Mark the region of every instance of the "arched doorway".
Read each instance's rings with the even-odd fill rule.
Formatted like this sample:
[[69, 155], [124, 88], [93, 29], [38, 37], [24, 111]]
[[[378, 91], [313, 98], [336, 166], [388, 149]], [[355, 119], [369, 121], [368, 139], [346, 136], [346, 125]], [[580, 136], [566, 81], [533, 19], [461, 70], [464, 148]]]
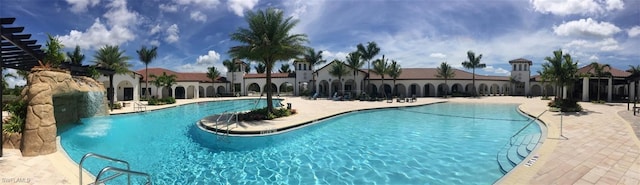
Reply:
[[540, 85], [534, 84], [536, 85], [531, 86], [531, 95], [534, 96], [538, 96], [542, 95], [542, 91]]
[[319, 84], [319, 90], [318, 88], [319, 96], [325, 97], [329, 96], [329, 85], [328, 81], [324, 80], [321, 80]]
[[463, 94], [465, 92], [461, 84], [457, 83], [454, 83], [451, 87], [451, 94]]
[[212, 86], [208, 86], [206, 90], [206, 97], [214, 97], [215, 95], [215, 90], [214, 92], [215, 88]]
[[206, 97], [205, 91], [204, 87], [200, 86], [199, 85], [198, 94], [199, 96], [197, 97], [202, 98]]
[[331, 83], [331, 96], [333, 96], [337, 91], [338, 95], [339, 95], [343, 94], [342, 83], [338, 80], [333, 80]]
[[437, 90], [437, 95], [439, 96], [443, 96], [449, 94], [450, 94], [451, 90], [450, 92], [448, 85], [443, 83], [441, 84], [439, 84]]
[[163, 87], [162, 88], [162, 98], [164, 98], [173, 97], [173, 93], [171, 88], [169, 87], [165, 87], [167, 86]]
[[[276, 85], [272, 83], [271, 84], [271, 90], [272, 94], [278, 94], [278, 89]], [[267, 91], [267, 86], [265, 85], [263, 89], [264, 94], [266, 95]]]
[[178, 99], [185, 99], [185, 88], [181, 86], [177, 86], [175, 89], [175, 98]]
[[434, 85], [430, 83], [424, 85], [424, 95], [422, 96], [427, 97], [432, 97], [436, 96], [436, 89]]
[[407, 97], [407, 90], [404, 84], [400, 83], [398, 83], [397, 85], [396, 83], [395, 90], [396, 96], [401, 97]]
[[391, 85], [384, 83], [386, 84], [383, 84], [380, 88], [380, 92], [382, 93], [383, 97], [389, 97], [393, 95], [392, 93], [392, 89]]
[[260, 95], [261, 93], [260, 86], [256, 83], [252, 83], [247, 87], [248, 91], [248, 94], [251, 95]]
[[288, 82], [285, 82], [281, 84], [279, 90], [280, 88], [280, 95], [284, 95], [291, 96], [293, 95], [293, 91], [294, 89], [293, 84]]
[[417, 84], [411, 84], [409, 87], [409, 91], [408, 95], [411, 96], [416, 96], [416, 97], [420, 96], [421, 92], [420, 93], [420, 88], [418, 87], [421, 87]]
[[488, 90], [488, 86], [486, 84], [482, 83], [479, 85], [478, 94], [481, 95], [487, 95], [489, 91]]
[[226, 92], [226, 88], [223, 86], [218, 86], [217, 91], [218, 94], [225, 93]]
[[496, 96], [498, 95], [500, 90], [499, 87], [500, 89], [499, 85], [495, 84], [492, 84], [490, 88], [490, 90], [489, 90], [491, 95], [496, 95]]

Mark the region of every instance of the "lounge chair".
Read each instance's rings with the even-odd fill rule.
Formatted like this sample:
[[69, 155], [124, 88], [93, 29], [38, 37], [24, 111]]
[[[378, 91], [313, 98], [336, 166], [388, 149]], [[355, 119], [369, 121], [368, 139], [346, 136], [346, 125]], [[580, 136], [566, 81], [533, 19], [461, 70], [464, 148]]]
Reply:
[[317, 91], [311, 98], [312, 100], [316, 100], [319, 95], [319, 94]]
[[411, 100], [411, 102], [413, 102], [417, 101], [416, 95], [414, 94], [413, 93]]

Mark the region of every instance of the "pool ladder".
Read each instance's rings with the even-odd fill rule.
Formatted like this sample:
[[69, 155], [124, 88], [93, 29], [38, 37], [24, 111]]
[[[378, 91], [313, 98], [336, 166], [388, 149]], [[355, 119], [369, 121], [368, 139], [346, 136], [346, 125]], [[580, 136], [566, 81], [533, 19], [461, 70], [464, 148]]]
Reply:
[[[87, 158], [92, 157], [113, 162], [124, 164], [127, 168], [125, 169], [108, 166], [102, 169], [98, 174], [94, 182], [89, 184], [94, 185], [103, 184], [116, 178], [126, 174], [127, 176], [127, 181], [129, 185], [131, 184], [131, 175], [144, 176], [147, 181], [143, 184], [148, 185], [152, 184], [150, 175], [146, 173], [142, 172], [134, 171], [130, 170], [130, 166], [128, 162], [123, 160], [117, 159], [102, 155], [93, 153], [86, 153], [82, 158], [79, 164], [79, 183], [82, 185], [83, 181], [82, 182], [83, 173], [82, 175], [83, 167], [83, 163]], [[101, 177], [108, 172], [115, 172], [115, 174], [101, 179]]]
[[[216, 120], [215, 124], [215, 128], [218, 136], [228, 136], [230, 133], [230, 125], [236, 123], [238, 123], [238, 112], [234, 112], [226, 113], [221, 114]], [[224, 126], [220, 126], [221, 124], [225, 124]], [[224, 130], [224, 133], [219, 131]], [[225, 118], [225, 115], [229, 116]], [[222, 137], [223, 139], [227, 137]]]

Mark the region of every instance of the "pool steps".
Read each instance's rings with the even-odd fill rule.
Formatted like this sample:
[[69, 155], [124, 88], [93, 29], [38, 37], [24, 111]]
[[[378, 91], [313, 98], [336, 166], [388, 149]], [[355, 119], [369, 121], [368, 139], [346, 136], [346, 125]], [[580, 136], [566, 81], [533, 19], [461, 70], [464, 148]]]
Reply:
[[516, 166], [524, 160], [532, 151], [538, 143], [540, 139], [541, 134], [537, 133], [535, 134], [529, 134], [515, 137], [514, 140], [513, 145], [508, 144], [498, 153], [497, 157], [497, 161], [499, 165], [501, 172], [505, 174], [512, 170]]

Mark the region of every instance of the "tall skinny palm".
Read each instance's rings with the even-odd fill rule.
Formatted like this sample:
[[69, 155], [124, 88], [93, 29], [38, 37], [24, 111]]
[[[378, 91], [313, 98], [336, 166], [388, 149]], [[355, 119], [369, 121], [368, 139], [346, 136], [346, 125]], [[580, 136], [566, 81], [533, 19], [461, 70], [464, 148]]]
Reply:
[[398, 96], [398, 94], [396, 86], [396, 79], [401, 75], [402, 71], [400, 64], [399, 64], [394, 60], [393, 59], [390, 65], [389, 64], [388, 74], [393, 80], [393, 94], [394, 92], [395, 96]]
[[[437, 72], [436, 77], [441, 78], [443, 78], [445, 81], [445, 86], [448, 87], [447, 80], [451, 78], [455, 77], [455, 72], [451, 66], [445, 62], [442, 62], [440, 66], [438, 67], [437, 68]], [[447, 92], [446, 88], [444, 93], [445, 93], [444, 97], [446, 98]]]
[[477, 97], [477, 93], [475, 83], [475, 69], [478, 68], [485, 68], [486, 66], [486, 64], [482, 63], [480, 63], [480, 59], [481, 61], [483, 55], [481, 54], [477, 56], [475, 54], [473, 51], [467, 51], [468, 61], [464, 61], [462, 64], [463, 67], [467, 69], [472, 69], [472, 74], [473, 74], [472, 78], [472, 82], [473, 88], [472, 87], [473, 95]]
[[[598, 78], [597, 83], [597, 101], [600, 101], [600, 90], [601, 92], [600, 85], [601, 77], [609, 77], [612, 75], [609, 71], [611, 68], [609, 64], [600, 65], [600, 64], [596, 62], [592, 62], [590, 65], [591, 69], [592, 67], [593, 72], [589, 72], [590, 74], [591, 75]], [[609, 69], [605, 71], [605, 68]]]
[[[124, 55], [125, 51], [121, 51], [118, 46], [106, 45], [97, 51], [94, 56], [94, 62], [97, 67], [101, 67], [109, 69], [114, 70], [116, 74], [124, 74], [130, 72], [128, 68], [132, 65], [127, 62], [130, 58], [130, 57]], [[110, 86], [107, 92], [108, 96], [110, 100], [110, 105], [113, 105], [114, 101], [114, 96], [113, 75], [109, 75]]]
[[207, 73], [207, 77], [212, 80], [212, 84], [216, 82], [216, 79], [218, 79], [220, 75], [220, 73], [217, 69], [216, 67], [209, 67]]
[[[334, 63], [329, 71], [329, 73], [330, 75], [338, 78], [338, 81], [341, 85], [342, 83], [342, 77], [350, 72], [348, 70], [346, 65], [341, 61], [336, 59], [336, 60], [333, 61]], [[338, 88], [341, 89], [343, 88]], [[337, 89], [336, 90], [337, 92]]]
[[[356, 78], [358, 73], [358, 71], [364, 64], [364, 63], [361, 59], [361, 54], [358, 52], [352, 52], [346, 57], [346, 61], [350, 68], [352, 69], [353, 73], [353, 78], [354, 82], [356, 82]], [[361, 83], [360, 85], [362, 85]]]
[[261, 74], [265, 73], [266, 71], [266, 66], [264, 64], [260, 63], [258, 65], [253, 68], [256, 70], [256, 73]]
[[[265, 10], [258, 10], [257, 12], [247, 11], [245, 18], [248, 24], [248, 28], [240, 28], [235, 32], [231, 34], [231, 40], [237, 41], [243, 44], [231, 47], [228, 52], [231, 56], [239, 58], [245, 58], [254, 61], [262, 62], [266, 67], [266, 84], [272, 84], [272, 71], [274, 66], [277, 61], [283, 61], [293, 59], [303, 54], [308, 48], [302, 44], [307, 42], [307, 36], [303, 34], [289, 34], [299, 21], [291, 17], [285, 18], [283, 11], [272, 8]], [[273, 94], [271, 85], [266, 85], [267, 97], [267, 112], [273, 112], [273, 103], [272, 98]]]
[[384, 77], [387, 73], [388, 74], [389, 67], [388, 60], [386, 60], [384, 55], [383, 54], [382, 59], [378, 59], [373, 62], [373, 72], [381, 76], [381, 85], [383, 92], [383, 93], [386, 98], [387, 94], [386, 91], [384, 87]]
[[367, 87], [370, 83], [370, 79], [371, 63], [370, 61], [380, 52], [380, 49], [374, 41], [368, 43], [366, 47], [362, 44], [361, 43], [357, 45], [357, 51], [361, 54], [361, 58], [362, 60], [367, 62], [368, 67], [367, 68], [367, 74], [368, 78]]
[[291, 71], [290, 66], [289, 64], [282, 64], [279, 70], [277, 71], [280, 73], [292, 73], [292, 69]]
[[77, 44], [74, 50], [72, 54], [72, 52], [67, 52], [66, 54], [68, 58], [68, 60], [71, 64], [82, 65], [82, 61], [84, 60], [85, 56], [85, 55], [81, 53], [81, 50], [79, 46]]
[[[327, 61], [323, 59], [322, 55], [323, 51], [319, 51], [317, 52], [312, 48], [307, 48], [303, 56], [304, 61], [306, 61], [310, 66], [310, 70], [313, 71], [313, 67], [316, 65], [318, 65], [326, 62]], [[313, 91], [315, 91], [315, 77], [316, 76], [312, 75], [313, 87]]]
[[144, 63], [145, 65], [145, 96], [148, 100], [150, 92], [148, 89], [148, 66], [157, 56], [157, 46], [154, 46], [149, 49], [148, 50], [146, 46], [142, 46], [142, 48], [141, 49], [136, 51], [139, 57], [140, 61]]
[[240, 68], [235, 62], [228, 59], [223, 61], [223, 65], [226, 67], [228, 72], [231, 72], [231, 93], [235, 93], [235, 87], [234, 89], [235, 83], [235, 77], [234, 72], [237, 72]]

